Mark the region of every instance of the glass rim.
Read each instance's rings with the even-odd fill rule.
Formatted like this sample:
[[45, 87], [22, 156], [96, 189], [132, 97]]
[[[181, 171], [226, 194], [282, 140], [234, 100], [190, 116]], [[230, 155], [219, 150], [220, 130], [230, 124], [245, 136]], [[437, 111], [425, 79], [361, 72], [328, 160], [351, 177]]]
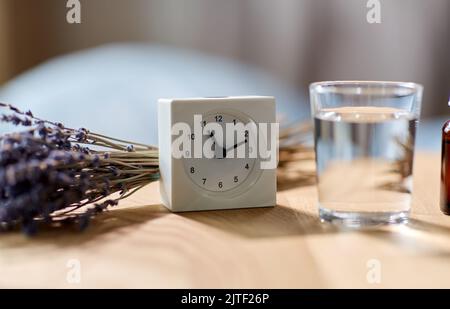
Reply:
[[310, 91], [316, 91], [320, 87], [345, 86], [350, 86], [354, 85], [356, 86], [360, 85], [361, 86], [372, 86], [381, 88], [385, 86], [394, 87], [401, 89], [408, 89], [415, 93], [419, 93], [423, 91], [423, 85], [414, 82], [392, 81], [375, 81], [353, 80], [338, 80], [336, 81], [320, 81], [311, 83], [309, 86]]

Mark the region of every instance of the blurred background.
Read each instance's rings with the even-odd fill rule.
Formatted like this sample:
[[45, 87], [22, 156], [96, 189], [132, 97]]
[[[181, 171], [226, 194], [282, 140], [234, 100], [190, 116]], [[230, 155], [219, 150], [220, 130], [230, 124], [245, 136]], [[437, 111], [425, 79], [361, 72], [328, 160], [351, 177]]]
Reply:
[[[367, 23], [367, 0], [185, 0], [81, 0], [81, 24], [69, 24], [66, 20], [67, 0], [0, 0], [0, 82], [3, 86], [0, 91], [0, 99], [22, 106], [30, 107], [47, 117], [57, 118], [79, 126], [83, 125], [118, 135], [138, 135], [138, 139], [155, 141], [156, 135], [151, 133], [139, 135], [146, 120], [143, 114], [151, 115], [147, 122], [155, 122], [154, 108], [148, 106], [160, 96], [271, 94], [277, 97], [280, 111], [294, 119], [308, 117], [308, 83], [321, 80], [396, 80], [418, 82], [425, 86], [422, 114], [425, 120], [440, 118], [434, 122], [425, 122], [424, 131], [436, 133], [442, 117], [450, 115], [447, 105], [450, 89], [450, 0], [381, 0], [381, 24]], [[118, 115], [135, 120], [129, 123], [127, 134], [110, 123]]]

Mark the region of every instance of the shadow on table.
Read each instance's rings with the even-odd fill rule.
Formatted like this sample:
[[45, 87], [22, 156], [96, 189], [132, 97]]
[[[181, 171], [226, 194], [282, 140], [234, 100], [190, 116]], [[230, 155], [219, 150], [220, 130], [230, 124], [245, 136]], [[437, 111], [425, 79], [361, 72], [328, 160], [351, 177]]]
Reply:
[[417, 239], [418, 232], [428, 233], [435, 236], [446, 236], [450, 237], [450, 226], [445, 226], [417, 219], [410, 219], [409, 223], [404, 225], [385, 225], [363, 228], [347, 228], [320, 221], [318, 215], [304, 212], [296, 209], [280, 205], [272, 208], [259, 208], [217, 211], [184, 213], [180, 215], [185, 217], [218, 229], [228, 233], [250, 238], [264, 238], [288, 236], [303, 235], [325, 234], [348, 233], [361, 233], [373, 236], [382, 236], [386, 241], [402, 242], [406, 245], [411, 244], [423, 243], [426, 239]]
[[251, 238], [264, 238], [299, 235], [332, 233], [339, 232], [338, 228], [332, 225], [320, 222], [317, 215], [313, 215], [302, 211], [281, 205], [277, 205], [277, 207], [211, 211], [203, 212], [192, 212], [180, 214], [184, 217], [218, 229], [222, 231], [240, 236]]
[[316, 183], [315, 178], [309, 177], [304, 177], [300, 176], [287, 181], [283, 180], [284, 179], [278, 181], [277, 184], [277, 192], [288, 191], [286, 190], [296, 189], [313, 185]]
[[430, 232], [434, 235], [446, 235], [450, 237], [450, 226], [445, 226], [425, 221], [416, 219], [410, 219], [409, 223], [407, 225], [409, 228], [426, 232]]
[[[440, 236], [450, 236], [450, 227], [415, 219], [411, 219], [407, 225], [397, 226], [383, 226], [364, 229], [347, 229], [330, 224], [320, 222], [317, 215], [281, 205], [275, 207], [227, 210], [190, 212], [173, 214], [160, 204], [153, 205], [113, 209], [95, 217], [86, 231], [80, 232], [76, 226], [45, 226], [40, 229], [38, 235], [34, 236], [31, 240], [16, 231], [2, 233], [0, 247], [15, 247], [24, 245], [28, 242], [38, 243], [49, 243], [60, 246], [75, 246], [92, 240], [104, 235], [120, 236], [122, 232], [126, 233], [126, 228], [141, 225], [153, 220], [169, 216], [173, 216], [194, 221], [236, 236], [248, 238], [265, 238], [321, 234], [352, 233], [360, 233], [392, 242], [413, 250], [426, 246], [426, 240], [419, 238], [417, 232], [426, 232], [430, 235]], [[443, 254], [450, 255], [450, 251]]]
[[414, 219], [410, 219], [408, 224], [402, 225], [387, 226], [369, 229], [361, 232], [366, 235], [377, 238], [383, 241], [387, 241], [413, 255], [419, 254], [440, 257], [450, 257], [450, 246], [444, 244], [443, 241], [446, 237], [450, 237], [450, 227], [422, 220]]
[[218, 230], [238, 236], [250, 238], [265, 238], [300, 235], [334, 233], [340, 231], [337, 227], [319, 222], [317, 216], [291, 208], [279, 205], [277, 207], [245, 209], [190, 212], [173, 214], [161, 205], [154, 205], [125, 208], [116, 208], [101, 214], [94, 218], [85, 231], [80, 231], [77, 226], [65, 226], [57, 225], [40, 227], [38, 234], [29, 239], [21, 234], [18, 230], [2, 233], [0, 246], [15, 247], [22, 246], [31, 242], [35, 244], [48, 243], [59, 246], [73, 246], [82, 244], [106, 235], [114, 237], [127, 232], [126, 228], [141, 225], [153, 220], [169, 216], [173, 216], [209, 226]]
[[112, 209], [103, 213], [92, 219], [89, 225], [85, 230], [81, 231], [77, 225], [65, 225], [55, 224], [50, 226], [46, 225], [39, 226], [38, 233], [31, 237], [23, 235], [19, 229], [15, 229], [0, 233], [1, 240], [0, 247], [19, 247], [31, 243], [36, 244], [49, 243], [59, 246], [75, 246], [95, 239], [100, 236], [111, 234], [118, 235], [128, 227], [137, 226], [170, 214], [168, 210], [161, 205], [156, 204], [144, 206]]

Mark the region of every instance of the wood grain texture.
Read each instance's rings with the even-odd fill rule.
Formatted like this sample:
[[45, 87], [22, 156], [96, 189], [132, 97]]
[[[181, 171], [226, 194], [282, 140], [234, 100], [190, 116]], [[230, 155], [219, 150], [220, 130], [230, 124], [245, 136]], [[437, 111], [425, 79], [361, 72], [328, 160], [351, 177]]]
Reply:
[[[173, 214], [160, 205], [157, 184], [153, 184], [125, 201], [118, 207], [98, 217], [85, 233], [59, 228], [43, 231], [37, 237], [30, 239], [13, 232], [0, 235], [0, 287], [51, 287], [74, 288], [122, 287], [175, 288], [318, 288], [443, 287], [450, 287], [450, 219], [439, 212], [439, 154], [420, 153], [416, 158], [415, 175], [415, 192], [412, 219], [408, 226], [383, 227], [364, 230], [343, 230], [319, 222], [316, 208], [317, 194], [314, 186], [292, 188], [278, 193], [278, 204], [275, 208], [201, 212]], [[72, 258], [81, 262], [81, 283], [69, 284], [66, 279], [69, 269], [66, 265]], [[367, 282], [368, 262], [375, 259], [381, 263], [381, 281], [378, 285]]]

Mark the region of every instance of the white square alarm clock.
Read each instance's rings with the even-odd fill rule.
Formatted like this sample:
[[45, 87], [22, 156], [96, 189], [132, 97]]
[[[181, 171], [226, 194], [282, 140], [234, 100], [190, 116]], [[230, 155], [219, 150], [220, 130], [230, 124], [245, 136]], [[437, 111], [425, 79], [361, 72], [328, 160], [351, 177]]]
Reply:
[[[275, 101], [274, 97], [247, 96], [240, 97], [189, 98], [181, 99], [159, 99], [158, 104], [159, 162], [161, 178], [160, 183], [160, 191], [163, 203], [166, 207], [175, 212], [276, 206], [276, 164], [278, 156], [278, 127], [275, 116]], [[269, 160], [276, 160], [275, 164], [263, 164]]]

